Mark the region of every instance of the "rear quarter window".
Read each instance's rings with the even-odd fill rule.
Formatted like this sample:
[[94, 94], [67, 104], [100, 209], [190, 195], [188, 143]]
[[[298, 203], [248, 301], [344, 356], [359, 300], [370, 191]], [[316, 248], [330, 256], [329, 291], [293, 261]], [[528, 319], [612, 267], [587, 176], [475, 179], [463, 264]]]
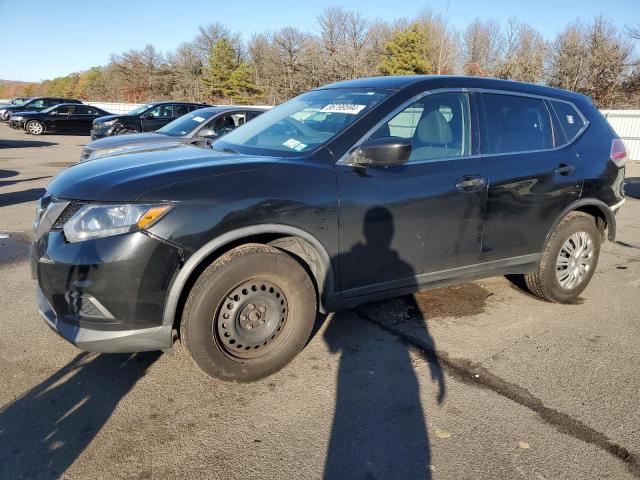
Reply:
[[551, 101], [552, 104], [566, 137], [569, 142], [573, 141], [580, 133], [586, 124], [583, 118], [574, 106], [568, 103], [556, 101]]

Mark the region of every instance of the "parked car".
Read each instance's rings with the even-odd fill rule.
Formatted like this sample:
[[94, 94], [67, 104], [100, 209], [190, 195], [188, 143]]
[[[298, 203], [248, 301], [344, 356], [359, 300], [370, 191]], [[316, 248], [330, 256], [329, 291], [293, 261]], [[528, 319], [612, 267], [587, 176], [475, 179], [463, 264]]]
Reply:
[[264, 108], [233, 106], [219, 106], [217, 107], [208, 107], [195, 110], [176, 119], [154, 132], [111, 136], [90, 142], [82, 151], [80, 161], [87, 160], [117, 153], [121, 153], [135, 149], [177, 142], [190, 144], [203, 145], [208, 142], [214, 141], [264, 112]]
[[36, 111], [41, 111], [55, 105], [66, 103], [81, 104], [81, 100], [53, 97], [35, 97], [30, 99], [22, 104], [3, 107], [0, 110], [0, 115], [3, 121], [9, 121], [10, 115], [17, 112]]
[[152, 132], [158, 129], [179, 117], [196, 109], [209, 106], [205, 104], [185, 102], [157, 102], [143, 105], [125, 114], [110, 115], [98, 118], [94, 122], [91, 133], [92, 140], [103, 138], [109, 136], [128, 133]]
[[45, 133], [64, 133], [89, 134], [94, 119], [109, 113], [94, 106], [78, 104], [59, 104], [39, 112], [22, 112], [10, 115], [10, 124], [13, 128], [24, 129], [28, 134], [39, 135]]
[[85, 351], [126, 352], [171, 348], [174, 330], [201, 369], [215, 378], [248, 382], [273, 373], [288, 363], [306, 345], [319, 312], [331, 312], [374, 300], [484, 277], [508, 274], [521, 275], [532, 294], [561, 304], [576, 301], [596, 270], [602, 240], [615, 240], [615, 214], [624, 201], [625, 146], [588, 97], [561, 90], [509, 81], [480, 78], [433, 76], [402, 76], [345, 81], [310, 91], [270, 110], [204, 149], [184, 145], [84, 162], [65, 170], [49, 183], [36, 215], [34, 254], [40, 308], [50, 328]]

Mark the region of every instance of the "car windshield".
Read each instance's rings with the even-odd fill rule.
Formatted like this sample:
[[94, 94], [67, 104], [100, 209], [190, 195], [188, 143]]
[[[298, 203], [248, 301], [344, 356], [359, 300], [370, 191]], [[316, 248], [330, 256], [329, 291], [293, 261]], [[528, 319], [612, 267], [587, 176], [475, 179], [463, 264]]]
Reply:
[[138, 115], [142, 113], [152, 106], [153, 105], [145, 104], [144, 104], [130, 111], [127, 115]]
[[223, 151], [238, 151], [250, 153], [256, 149], [262, 154], [280, 155], [284, 152], [292, 154], [309, 152], [324, 144], [387, 97], [390, 92], [377, 90], [349, 89], [328, 89], [311, 91], [288, 101], [262, 114], [250, 122], [226, 135], [223, 139], [215, 143], [213, 149]]
[[188, 134], [194, 129], [210, 118], [215, 115], [215, 112], [197, 110], [184, 115], [169, 123], [155, 132], [158, 133], [171, 136], [183, 136]]

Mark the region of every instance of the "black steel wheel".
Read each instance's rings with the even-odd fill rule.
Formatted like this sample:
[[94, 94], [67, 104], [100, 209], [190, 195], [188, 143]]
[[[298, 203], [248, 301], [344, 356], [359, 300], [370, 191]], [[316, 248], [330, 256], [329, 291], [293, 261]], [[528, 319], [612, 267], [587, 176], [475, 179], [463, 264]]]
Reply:
[[285, 295], [278, 286], [266, 280], [256, 278], [241, 284], [226, 295], [226, 299], [221, 304], [214, 323], [215, 327], [214, 336], [228, 355], [242, 359], [255, 358], [265, 354], [276, 344], [288, 317], [288, 305]]
[[309, 338], [316, 318], [316, 294], [314, 286], [302, 265], [290, 255], [276, 248], [261, 244], [248, 244], [233, 249], [216, 260], [204, 270], [195, 283], [186, 301], [180, 328], [181, 340], [186, 346], [196, 364], [208, 375], [225, 380], [246, 382], [260, 379], [273, 373], [287, 365], [305, 345]]

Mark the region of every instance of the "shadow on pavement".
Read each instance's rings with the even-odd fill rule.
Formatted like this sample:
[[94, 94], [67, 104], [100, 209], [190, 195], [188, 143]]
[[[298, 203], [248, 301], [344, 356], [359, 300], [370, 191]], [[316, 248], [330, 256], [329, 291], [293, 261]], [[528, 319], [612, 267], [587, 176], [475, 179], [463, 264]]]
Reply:
[[45, 192], [45, 188], [33, 188], [31, 189], [25, 190], [17, 192], [0, 193], [0, 207], [3, 207], [23, 203], [34, 201], [44, 196]]
[[[382, 478], [431, 479], [431, 454], [427, 424], [422, 406], [419, 383], [408, 346], [398, 341], [391, 341], [379, 330], [380, 338], [365, 339], [361, 336], [372, 329], [364, 329], [355, 322], [343, 321], [341, 315], [336, 315], [325, 331], [324, 338], [330, 350], [341, 354], [337, 382], [336, 405], [324, 476], [327, 480], [353, 478], [367, 479]], [[367, 254], [374, 255], [383, 264], [392, 264], [403, 271], [403, 278], [416, 278], [411, 266], [399, 258], [398, 253], [390, 248], [394, 232], [392, 214], [386, 209], [377, 206], [365, 213], [364, 226], [365, 244], [355, 244], [351, 251], [341, 255], [340, 260], [349, 262], [349, 258], [366, 258]], [[436, 399], [439, 404], [445, 399], [445, 379], [432, 337], [428, 333], [426, 322], [413, 296], [406, 296], [405, 301], [415, 323], [432, 348], [424, 357], [427, 361], [431, 377], [437, 384]], [[359, 347], [359, 341], [366, 346], [366, 350]]]
[[640, 177], [630, 177], [625, 179], [624, 189], [625, 195], [633, 198], [640, 199]]
[[48, 146], [57, 145], [57, 143], [53, 142], [44, 141], [26, 140], [8, 140], [0, 139], [0, 149], [5, 148], [23, 148], [44, 147]]
[[159, 352], [138, 354], [100, 355], [95, 356], [86, 352], [78, 355], [66, 366], [10, 404], [0, 409], [0, 470], [2, 478], [60, 478], [85, 449], [107, 421], [120, 401], [145, 374], [147, 370], [160, 356]]

